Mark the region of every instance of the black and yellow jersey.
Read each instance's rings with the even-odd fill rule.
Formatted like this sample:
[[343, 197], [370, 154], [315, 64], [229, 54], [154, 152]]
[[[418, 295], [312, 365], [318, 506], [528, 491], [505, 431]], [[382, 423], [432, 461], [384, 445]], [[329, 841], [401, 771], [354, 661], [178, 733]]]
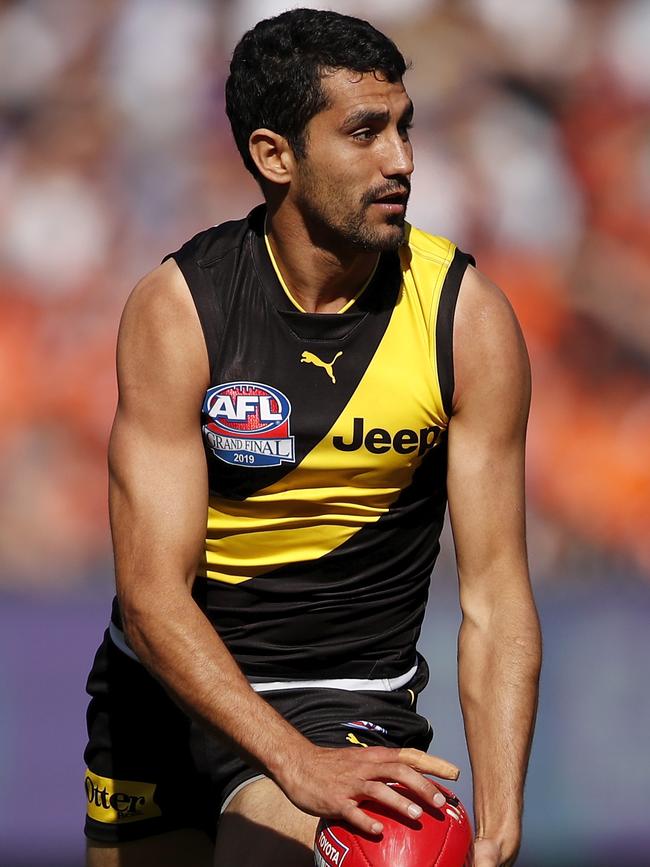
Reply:
[[413, 664], [446, 504], [446, 434], [453, 390], [452, 327], [457, 293], [469, 258], [450, 242], [409, 227], [400, 251], [382, 254], [369, 281], [349, 304], [335, 315], [302, 312], [285, 287], [264, 232], [264, 207], [259, 207], [246, 218], [203, 231], [173, 254], [194, 299], [207, 344], [212, 379], [201, 409], [201, 424], [208, 465], [210, 492], [205, 551], [195, 589], [195, 596], [246, 674], [253, 679], [342, 677], [389, 678], [404, 674]]

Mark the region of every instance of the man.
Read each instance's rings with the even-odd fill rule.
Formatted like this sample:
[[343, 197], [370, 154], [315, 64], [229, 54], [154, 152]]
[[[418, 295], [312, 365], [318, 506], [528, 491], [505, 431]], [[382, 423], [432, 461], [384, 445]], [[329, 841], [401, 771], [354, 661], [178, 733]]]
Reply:
[[[245, 218], [198, 234], [137, 285], [125, 308], [118, 343], [119, 403], [110, 445], [110, 499], [119, 603], [89, 679], [88, 865], [208, 865], [213, 857], [209, 837], [219, 813], [215, 865], [310, 865], [317, 816], [339, 817], [371, 835], [382, 831], [358, 804], [372, 798], [416, 818], [423, 802], [445, 803], [425, 773], [454, 780], [457, 768], [426, 753], [431, 731], [414, 706], [427, 678], [426, 662], [415, 651], [448, 494], [457, 552], [463, 620], [459, 646], [460, 691], [474, 779], [477, 867], [513, 864], [519, 846], [523, 785], [534, 719], [540, 658], [539, 629], [527, 573], [524, 536], [523, 457], [530, 374], [523, 341], [508, 302], [451, 243], [407, 226], [405, 214], [413, 165], [409, 131], [413, 108], [403, 84], [404, 60], [393, 43], [365, 22], [335, 13], [295, 10], [256, 25], [236, 47], [226, 89], [228, 113], [243, 160], [260, 184], [266, 203]], [[388, 782], [401, 781], [414, 797], [401, 797]]]

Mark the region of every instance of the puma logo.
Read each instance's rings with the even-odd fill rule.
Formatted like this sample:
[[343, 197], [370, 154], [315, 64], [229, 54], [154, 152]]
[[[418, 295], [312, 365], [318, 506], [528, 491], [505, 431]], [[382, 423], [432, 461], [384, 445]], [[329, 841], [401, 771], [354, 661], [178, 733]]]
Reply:
[[367, 744], [361, 741], [352, 733], [347, 733], [345, 740], [352, 744], [365, 748], [369, 748]]
[[303, 351], [301, 358], [301, 363], [310, 363], [325, 370], [334, 384], [336, 381], [333, 371], [333, 366], [335, 362], [343, 353], [340, 350], [329, 363], [323, 361], [314, 354], [308, 351]]

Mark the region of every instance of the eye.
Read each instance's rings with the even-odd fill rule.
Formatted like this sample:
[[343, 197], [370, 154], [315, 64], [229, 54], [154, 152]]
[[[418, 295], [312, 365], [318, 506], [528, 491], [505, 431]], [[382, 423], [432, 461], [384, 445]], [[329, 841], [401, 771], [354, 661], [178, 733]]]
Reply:
[[398, 128], [399, 134], [404, 140], [408, 140], [410, 137], [410, 131], [413, 127], [413, 122], [408, 123], [403, 125]]
[[371, 130], [366, 128], [358, 131], [352, 134], [352, 138], [360, 142], [370, 142], [376, 138], [376, 134]]

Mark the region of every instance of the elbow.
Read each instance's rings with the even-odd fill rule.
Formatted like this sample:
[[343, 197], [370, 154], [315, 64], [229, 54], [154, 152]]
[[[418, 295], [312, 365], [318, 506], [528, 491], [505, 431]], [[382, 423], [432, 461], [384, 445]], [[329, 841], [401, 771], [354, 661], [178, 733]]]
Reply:
[[531, 646], [541, 646], [541, 629], [535, 602], [529, 587], [525, 587], [524, 592], [514, 592], [461, 594], [462, 627], [495, 636], [506, 636], [516, 643]]
[[540, 675], [542, 660], [542, 636], [540, 624], [535, 606], [533, 602], [529, 604], [499, 604], [477, 608], [464, 609], [459, 638], [461, 648], [470, 649], [476, 654], [484, 654], [489, 652], [489, 656], [505, 654], [517, 659], [525, 667], [531, 678], [538, 680]]
[[128, 647], [137, 655], [141, 656], [147, 634], [151, 631], [152, 609], [153, 600], [150, 596], [148, 600], [141, 598], [140, 594], [133, 592], [127, 592], [120, 588], [118, 583], [118, 601], [124, 638]]
[[119, 576], [117, 582], [117, 595], [123, 630], [127, 643], [139, 656], [150, 643], [153, 636], [164, 634], [168, 631], [169, 624], [174, 622], [193, 600], [190, 587], [183, 581], [173, 580], [149, 575], [139, 577], [138, 581], [120, 581]]
[[145, 624], [150, 613], [151, 603], [151, 599], [148, 606], [133, 593], [126, 593], [118, 591], [118, 601], [124, 634], [128, 638]]

